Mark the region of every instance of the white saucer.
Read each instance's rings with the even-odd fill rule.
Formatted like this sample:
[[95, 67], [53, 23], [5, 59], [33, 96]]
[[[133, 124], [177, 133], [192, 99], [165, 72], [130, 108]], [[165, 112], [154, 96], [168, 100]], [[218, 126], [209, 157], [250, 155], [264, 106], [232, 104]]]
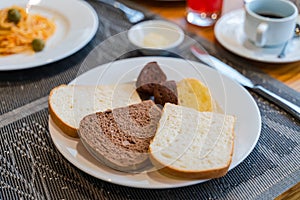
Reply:
[[[222, 16], [217, 22], [214, 29], [215, 35], [220, 44], [230, 51], [238, 55], [249, 59], [263, 62], [274, 63], [286, 63], [298, 61], [300, 60], [300, 52], [299, 54], [300, 46], [300, 38], [294, 39], [289, 43], [286, 52], [286, 58], [278, 58], [277, 56], [280, 52], [284, 45], [270, 48], [261, 48], [257, 47], [247, 39], [245, 34], [243, 30], [244, 17], [245, 13], [243, 9], [239, 9], [228, 13]], [[298, 17], [298, 22], [300, 22], [300, 17]]]

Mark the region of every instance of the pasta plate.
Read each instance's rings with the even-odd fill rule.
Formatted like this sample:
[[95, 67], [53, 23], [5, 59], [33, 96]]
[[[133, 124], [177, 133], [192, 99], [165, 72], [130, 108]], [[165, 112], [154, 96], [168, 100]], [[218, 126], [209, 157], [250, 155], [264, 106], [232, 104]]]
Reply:
[[[29, 14], [38, 14], [53, 20], [56, 26], [55, 33], [46, 42], [46, 46], [41, 52], [33, 53], [22, 53], [4, 56], [0, 56], [0, 71], [17, 70], [31, 68], [49, 64], [69, 56], [73, 54], [82, 48], [92, 39], [96, 32], [98, 27], [98, 18], [94, 9], [85, 1], [71, 0], [50, 0], [52, 1], [35, 0], [29, 9]], [[26, 8], [28, 0], [3, 0], [0, 5], [0, 9], [6, 8], [15, 5]], [[65, 9], [71, 7], [73, 9]]]

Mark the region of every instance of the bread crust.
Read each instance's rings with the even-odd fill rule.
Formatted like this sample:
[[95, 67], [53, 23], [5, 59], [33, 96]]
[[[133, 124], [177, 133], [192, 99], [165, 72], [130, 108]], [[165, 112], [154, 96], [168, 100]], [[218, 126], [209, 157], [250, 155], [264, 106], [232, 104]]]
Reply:
[[53, 121], [63, 132], [69, 136], [76, 138], [78, 138], [79, 137], [77, 132], [77, 128], [74, 127], [69, 125], [70, 124], [65, 123], [61, 118], [54, 110], [51, 103], [51, 99], [54, 92], [61, 87], [65, 87], [66, 85], [67, 84], [63, 84], [56, 87], [51, 90], [48, 99], [48, 108], [50, 116]]
[[206, 170], [201, 170], [197, 171], [193, 170], [184, 170], [176, 168], [172, 166], [166, 166], [154, 157], [152, 153], [151, 146], [149, 149], [150, 152], [149, 156], [152, 163], [157, 169], [159, 172], [169, 174], [178, 177], [186, 179], [207, 179], [218, 178], [223, 176], [227, 174], [230, 165], [232, 160], [233, 151], [233, 147], [232, 149], [230, 159], [227, 164], [227, 165], [221, 168], [217, 168]]

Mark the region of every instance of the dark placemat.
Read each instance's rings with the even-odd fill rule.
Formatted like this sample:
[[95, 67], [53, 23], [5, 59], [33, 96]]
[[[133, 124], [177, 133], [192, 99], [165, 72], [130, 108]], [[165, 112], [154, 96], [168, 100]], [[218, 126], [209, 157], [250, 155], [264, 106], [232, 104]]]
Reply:
[[[232, 170], [224, 177], [192, 186], [173, 189], [154, 190], [130, 188], [109, 183], [95, 178], [83, 172], [75, 167], [62, 156], [55, 147], [50, 137], [48, 126], [48, 119], [47, 96], [52, 88], [63, 83], [67, 83], [78, 75], [100, 64], [119, 59], [143, 55], [130, 46], [123, 32], [131, 26], [121, 13], [110, 7], [94, 1], [88, 1], [97, 11], [100, 24], [97, 34], [89, 44], [81, 50], [73, 55], [60, 61], [38, 68], [8, 72], [0, 72], [0, 97], [1, 101], [0, 132], [0, 199], [271, 199], [288, 189], [300, 180], [299, 164], [300, 156], [300, 124], [281, 109], [255, 94], [252, 94], [258, 105], [262, 116], [262, 129], [261, 136], [254, 150], [242, 163]], [[286, 86], [265, 74], [245, 60], [229, 53], [220, 47], [189, 33], [189, 37], [172, 56], [195, 60], [188, 48], [191, 43], [200, 43], [210, 53], [225, 60], [256, 82], [262, 84], [277, 93], [299, 105], [300, 101], [299, 93]], [[109, 36], [115, 36], [111, 40]]]
[[0, 97], [1, 101], [0, 114], [2, 114], [45, 96], [49, 94], [50, 90], [54, 87], [60, 84], [66, 84], [75, 78], [79, 74], [81, 63], [88, 54], [89, 52], [106, 39], [111, 36], [128, 29], [131, 25], [124, 17], [123, 13], [117, 11], [113, 7], [93, 1], [89, 1], [98, 14], [99, 20], [99, 26], [96, 34], [92, 40], [82, 49], [73, 55], [59, 61], [40, 67], [16, 71], [0, 72]]

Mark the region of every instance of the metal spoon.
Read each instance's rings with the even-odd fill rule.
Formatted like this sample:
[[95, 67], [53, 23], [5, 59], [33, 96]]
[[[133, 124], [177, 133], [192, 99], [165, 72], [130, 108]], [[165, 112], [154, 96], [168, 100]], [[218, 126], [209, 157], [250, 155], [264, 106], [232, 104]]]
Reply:
[[[280, 53], [277, 57], [280, 58], [284, 58], [286, 54], [286, 47], [287, 47], [290, 40], [288, 40], [284, 45]], [[292, 39], [295, 38], [300, 37], [300, 25], [297, 23], [294, 30], [294, 37], [293, 35]]]
[[95, 0], [106, 4], [107, 4], [116, 8], [120, 10], [125, 14], [129, 21], [130, 22], [133, 24], [135, 24], [145, 19], [146, 17], [143, 12], [130, 8], [124, 4], [114, 0]]

